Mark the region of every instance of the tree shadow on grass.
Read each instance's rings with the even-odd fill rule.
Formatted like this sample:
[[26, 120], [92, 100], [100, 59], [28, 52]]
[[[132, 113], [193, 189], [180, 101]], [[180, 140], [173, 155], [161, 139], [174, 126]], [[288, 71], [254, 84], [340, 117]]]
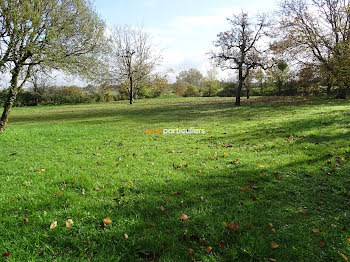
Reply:
[[[257, 118], [268, 115], [273, 111], [274, 115], [282, 115], [286, 112], [286, 107], [297, 106], [300, 108], [301, 104], [297, 103], [296, 104], [290, 103], [286, 104], [274, 103], [268, 105], [259, 103], [253, 104], [244, 104], [240, 107], [235, 107], [233, 101], [228, 100], [200, 101], [191, 103], [159, 104], [137, 104], [130, 106], [117, 104], [115, 105], [109, 104], [105, 107], [99, 106], [95, 108], [90, 105], [87, 107], [76, 106], [68, 107], [56, 107], [55, 110], [45, 111], [38, 113], [11, 116], [11, 124], [15, 124], [34, 123], [38, 124], [48, 122], [54, 123], [57, 122], [77, 124], [101, 124], [128, 120], [132, 119], [141, 123], [149, 123], [153, 121], [161, 123], [177, 122], [183, 120], [204, 120], [212, 118], [219, 118], [234, 117], [235, 120], [248, 120], [250, 117]], [[328, 102], [322, 101], [315, 101], [311, 105], [306, 103], [307, 108], [316, 107], [326, 104]], [[335, 102], [327, 105], [330, 106], [336, 106], [340, 104]]]
[[[122, 197], [116, 188], [116, 201], [111, 197], [100, 204], [96, 202], [91, 203], [91, 214], [95, 210], [111, 212], [112, 225], [101, 226], [103, 216], [80, 222], [68, 237], [66, 231], [49, 234], [43, 240], [48, 246], [61, 248], [57, 258], [81, 257], [85, 259], [89, 255], [97, 261], [143, 261], [147, 260], [170, 261], [214, 260], [229, 261], [263, 261], [268, 257], [275, 258], [279, 261], [334, 261], [337, 254], [333, 251], [344, 248], [340, 242], [330, 242], [326, 248], [320, 252], [317, 246], [320, 236], [311, 231], [316, 228], [322, 228], [324, 233], [336, 237], [341, 237], [345, 225], [344, 208], [350, 209], [349, 196], [350, 184], [344, 183], [345, 166], [337, 168], [339, 172], [325, 181], [326, 172], [322, 171], [310, 173], [298, 167], [305, 165], [304, 161], [292, 162], [267, 169], [259, 169], [244, 165], [236, 169], [223, 168], [207, 174], [197, 172], [189, 167], [176, 171], [176, 179], [167, 178], [168, 183], [165, 187], [162, 180], [152, 185], [142, 184], [139, 190], [130, 190]], [[223, 225], [222, 222], [230, 223], [231, 221], [240, 222], [240, 226], [237, 231]], [[281, 246], [276, 251], [268, 247], [272, 241], [276, 241]], [[312, 159], [313, 163], [326, 160], [327, 155]], [[206, 251], [209, 245], [214, 249], [209, 255]], [[77, 239], [82, 243], [86, 240], [88, 244], [76, 245]], [[189, 217], [181, 221], [181, 214], [185, 214]], [[194, 249], [194, 254], [188, 254], [188, 248]], [[330, 223], [337, 223], [337, 228], [331, 228]], [[341, 217], [338, 221], [334, 222], [334, 217]], [[38, 204], [37, 209], [46, 209]], [[310, 245], [316, 247], [310, 251]], [[304, 209], [307, 213], [299, 213]], [[322, 205], [317, 201], [324, 201]], [[92, 232], [86, 231], [88, 227]]]

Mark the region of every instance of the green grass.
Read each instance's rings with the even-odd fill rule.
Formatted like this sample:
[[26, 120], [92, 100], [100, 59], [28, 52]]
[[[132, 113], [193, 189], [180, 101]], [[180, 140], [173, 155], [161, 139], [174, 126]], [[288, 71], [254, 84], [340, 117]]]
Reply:
[[[344, 261], [339, 252], [350, 257], [350, 199], [350, 101], [288, 99], [257, 99], [236, 108], [231, 98], [169, 98], [137, 101], [132, 107], [125, 102], [107, 104], [13, 108], [7, 130], [0, 138], [0, 261], [131, 261], [265, 261], [269, 257], [281, 261]], [[145, 135], [145, 129], [151, 126], [165, 128], [201, 128], [206, 130], [205, 135]], [[235, 231], [221, 224], [240, 221], [239, 231]], [[106, 227], [100, 225], [107, 216], [113, 222]], [[71, 228], [65, 227], [67, 218], [75, 222]], [[49, 227], [52, 221], [58, 221], [58, 226], [50, 231]], [[275, 250], [269, 246], [272, 241], [280, 245]], [[180, 214], [187, 214], [188, 220], [181, 221]], [[10, 252], [9, 258], [1, 257], [4, 252]], [[324, 241], [325, 246], [319, 247], [319, 240]], [[212, 247], [211, 253], [205, 252], [208, 246]], [[187, 253], [189, 248], [193, 249], [193, 254]], [[323, 232], [313, 232], [320, 227]], [[223, 248], [218, 244], [224, 242]]]

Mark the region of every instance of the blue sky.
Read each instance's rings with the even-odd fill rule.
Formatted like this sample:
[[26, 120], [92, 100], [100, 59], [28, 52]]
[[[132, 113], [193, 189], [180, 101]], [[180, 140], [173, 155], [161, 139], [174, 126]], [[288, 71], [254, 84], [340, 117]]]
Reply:
[[[226, 18], [232, 16], [232, 14], [240, 12], [242, 9], [253, 15], [259, 12], [266, 12], [276, 9], [278, 5], [278, 0], [247, 0], [243, 1], [233, 0], [139, 0], [95, 0], [95, 5], [97, 11], [107, 23], [108, 26], [125, 24], [129, 25], [138, 26], [142, 25], [144, 29], [151, 34], [157, 47], [161, 48], [164, 59], [164, 68], [173, 69], [174, 73], [170, 77], [172, 81], [180, 70], [186, 70], [192, 67], [197, 68], [204, 74], [210, 67], [207, 54], [212, 47], [217, 34], [229, 28]], [[219, 74], [222, 78], [228, 77], [229, 72]]]

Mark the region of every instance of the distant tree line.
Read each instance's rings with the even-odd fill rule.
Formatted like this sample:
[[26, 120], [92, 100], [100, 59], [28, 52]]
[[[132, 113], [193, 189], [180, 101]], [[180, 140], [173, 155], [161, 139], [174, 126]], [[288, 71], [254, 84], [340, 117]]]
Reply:
[[[0, 2], [0, 75], [7, 75], [11, 78], [5, 91], [0, 91], [0, 102], [4, 108], [0, 118], [0, 133], [5, 130], [12, 107], [16, 105], [21, 106], [47, 104], [104, 102], [128, 99], [131, 105], [135, 98], [151, 98], [164, 95], [191, 96], [225, 96], [236, 97], [236, 105], [240, 105], [241, 96], [264, 95], [327, 95], [345, 99], [350, 88], [350, 7], [349, 0], [283, 0], [274, 20], [265, 13], [253, 18], [243, 11], [228, 19], [231, 28], [218, 34], [210, 58], [215, 67], [232, 72], [232, 76], [229, 81], [219, 81], [217, 69], [210, 69], [204, 77], [200, 71], [192, 68], [179, 73], [175, 83], [169, 83], [167, 73], [159, 73], [159, 66], [162, 62], [162, 58], [150, 35], [140, 27], [120, 26], [107, 30], [105, 22], [98, 16], [90, 0], [6, 0]], [[54, 69], [68, 75], [79, 76], [91, 84], [86, 87], [49, 85], [41, 81], [50, 75]], [[24, 89], [30, 83], [31, 87]]]

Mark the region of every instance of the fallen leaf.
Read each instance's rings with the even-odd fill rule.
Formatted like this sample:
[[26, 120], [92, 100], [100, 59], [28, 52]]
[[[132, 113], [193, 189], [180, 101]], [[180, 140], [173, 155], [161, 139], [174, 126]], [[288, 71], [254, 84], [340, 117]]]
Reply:
[[247, 222], [247, 227], [250, 228], [252, 227], [252, 223], [251, 222]]
[[52, 221], [52, 223], [51, 223], [49, 228], [51, 229], [55, 229], [53, 228], [57, 227], [57, 221]]
[[242, 187], [241, 186], [240, 191], [244, 192], [248, 191], [248, 188], [246, 187]]
[[220, 240], [219, 245], [221, 249], [224, 245], [225, 244], [223, 240]]
[[299, 213], [302, 214], [307, 214], [307, 211], [305, 210], [300, 210]]
[[278, 248], [280, 246], [278, 244], [272, 241], [270, 245], [271, 248], [274, 249]]
[[264, 168], [264, 165], [259, 165], [260, 168]]
[[3, 257], [9, 257], [10, 255], [10, 253], [9, 252], [5, 252], [4, 254], [3, 252]]
[[185, 214], [181, 214], [180, 218], [181, 218], [182, 221], [184, 221], [188, 219], [188, 216]]
[[229, 154], [225, 152], [224, 151], [223, 156], [228, 156]]
[[348, 261], [348, 257], [343, 254], [344, 253], [339, 252], [338, 255], [342, 257], [345, 261]]
[[324, 205], [324, 201], [318, 201], [319, 206], [320, 205]]
[[72, 219], [68, 219], [66, 222], [66, 227], [68, 227], [68, 228], [72, 226], [73, 224], [73, 220]]
[[145, 173], [146, 171], [146, 169], [142, 169], [142, 172]]
[[228, 226], [229, 228], [235, 231], [238, 231], [240, 224], [240, 222], [237, 222], [236, 225], [234, 221], [231, 221], [229, 225]]
[[112, 219], [111, 221], [110, 217], [105, 217], [107, 218], [103, 218], [105, 219], [103, 220], [105, 224], [111, 224], [112, 223]]
[[94, 190], [92, 191], [98, 191], [102, 190], [98, 187], [96, 187], [92, 189]]
[[268, 261], [273, 262], [277, 262], [277, 260], [273, 258], [264, 258]]
[[46, 171], [45, 169], [41, 169], [37, 172], [40, 173], [42, 173]]
[[271, 223], [269, 223], [269, 225], [272, 229], [273, 228], [273, 224]]
[[26, 224], [30, 221], [29, 220], [28, 218], [24, 218], [24, 224]]
[[320, 247], [324, 247], [325, 246], [325, 242], [322, 240], [321, 239], [318, 243], [319, 248]]
[[212, 247], [210, 246], [208, 246], [206, 250], [207, 253], [210, 253], [212, 251]]
[[315, 228], [317, 229], [313, 229], [313, 232], [322, 232], [322, 229], [320, 228]]
[[124, 235], [125, 239], [128, 239], [128, 234], [125, 233]]
[[348, 243], [350, 243], [350, 237], [347, 238]]
[[223, 227], [227, 227], [228, 226], [226, 222], [221, 222], [221, 224]]
[[186, 251], [190, 254], [193, 254], [194, 250], [193, 252], [193, 249], [189, 248], [191, 249], [189, 249]]
[[58, 196], [62, 195], [62, 192], [58, 192], [57, 191], [56, 196]]

